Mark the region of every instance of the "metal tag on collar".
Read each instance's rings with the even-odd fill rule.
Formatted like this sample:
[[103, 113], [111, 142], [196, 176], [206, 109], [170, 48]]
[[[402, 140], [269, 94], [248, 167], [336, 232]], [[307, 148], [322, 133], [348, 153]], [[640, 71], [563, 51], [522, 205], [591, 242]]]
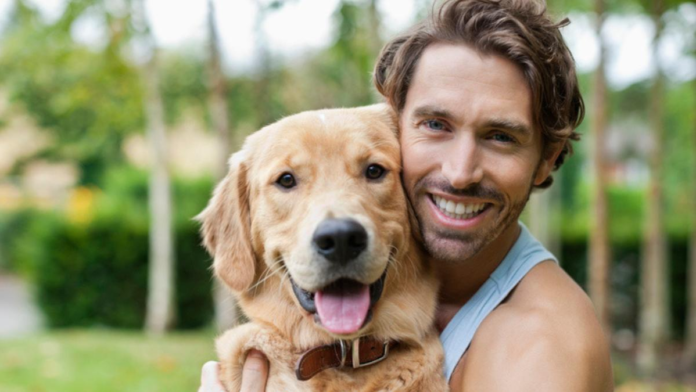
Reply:
[[360, 353], [359, 348], [360, 342], [360, 338], [357, 338], [352, 341], [352, 364], [353, 368], [358, 368], [367, 366], [378, 363], [385, 359], [388, 355], [389, 347], [388, 342], [385, 341], [383, 344], [383, 352], [381, 356], [371, 361], [363, 363], [360, 363]]

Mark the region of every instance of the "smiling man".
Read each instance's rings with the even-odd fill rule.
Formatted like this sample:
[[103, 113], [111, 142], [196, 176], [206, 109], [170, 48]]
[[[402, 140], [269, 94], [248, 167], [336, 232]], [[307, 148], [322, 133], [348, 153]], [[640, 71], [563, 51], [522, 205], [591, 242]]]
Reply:
[[449, 0], [426, 22], [386, 45], [376, 67], [375, 84], [400, 117], [404, 185], [414, 210], [423, 243], [439, 273], [441, 288], [437, 321], [446, 355], [445, 371], [453, 391], [609, 391], [613, 389], [609, 350], [602, 330], [587, 296], [558, 265], [556, 259], [517, 221], [534, 188], [546, 188], [552, 183], [551, 172], [561, 166], [577, 135], [574, 131], [585, 113], [572, 58], [558, 29], [564, 24], [553, 23], [545, 13], [544, 4], [529, 0]]
[[[562, 25], [550, 21], [543, 4], [530, 0], [446, 0], [429, 19], [386, 45], [376, 66], [375, 85], [399, 116], [404, 185], [416, 218], [419, 237], [439, 275], [441, 286], [437, 322], [445, 352], [445, 371], [452, 391], [521, 392], [569, 391], [598, 392], [614, 390], [608, 344], [590, 302], [579, 286], [560, 268], [555, 258], [517, 221], [534, 188], [547, 188], [552, 182], [551, 172], [561, 166], [578, 137], [574, 130], [583, 119], [584, 108], [577, 84], [574, 62], [559, 30]], [[255, 353], [248, 358], [243, 391], [262, 391], [267, 369], [263, 357]], [[209, 365], [204, 375], [214, 375], [215, 365]]]

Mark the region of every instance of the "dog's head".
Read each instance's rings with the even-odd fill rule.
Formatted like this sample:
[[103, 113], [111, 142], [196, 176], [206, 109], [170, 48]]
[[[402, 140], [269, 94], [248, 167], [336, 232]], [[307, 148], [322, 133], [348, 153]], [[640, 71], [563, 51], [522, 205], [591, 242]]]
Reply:
[[[229, 173], [216, 189], [208, 207], [200, 215], [205, 246], [213, 256], [215, 273], [246, 302], [257, 299], [256, 308], [261, 306], [281, 312], [281, 307], [268, 302], [291, 302], [303, 309], [292, 308], [334, 336], [356, 336], [364, 333], [379, 303], [391, 297], [392, 306], [400, 307], [397, 290], [414, 290], [420, 265], [405, 257], [410, 241], [410, 229], [406, 200], [400, 183], [400, 153], [394, 115], [384, 104], [354, 109], [336, 109], [302, 113], [284, 119], [248, 137], [242, 150], [231, 157]], [[244, 310], [254, 319], [254, 310], [248, 305]], [[269, 316], [288, 317], [278, 313]]]

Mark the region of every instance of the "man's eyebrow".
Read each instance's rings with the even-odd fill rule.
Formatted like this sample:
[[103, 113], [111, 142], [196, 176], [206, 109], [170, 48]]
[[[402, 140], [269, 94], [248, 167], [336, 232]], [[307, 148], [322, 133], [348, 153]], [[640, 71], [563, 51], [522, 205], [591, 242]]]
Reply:
[[522, 123], [511, 120], [499, 118], [487, 120], [483, 125], [486, 128], [492, 128], [504, 130], [523, 135], [531, 135], [532, 133], [531, 129], [526, 125]]
[[436, 118], [453, 119], [454, 115], [446, 109], [439, 108], [434, 106], [426, 105], [427, 106], [422, 106], [415, 109], [413, 113], [413, 117], [418, 118]]

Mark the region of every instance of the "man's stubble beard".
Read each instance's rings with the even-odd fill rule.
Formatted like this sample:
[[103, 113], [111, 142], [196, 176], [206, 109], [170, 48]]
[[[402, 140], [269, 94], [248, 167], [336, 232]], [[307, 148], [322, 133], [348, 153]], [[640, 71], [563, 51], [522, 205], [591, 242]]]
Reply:
[[[512, 205], [507, 212], [501, 211], [498, 221], [492, 223], [486, 228], [487, 232], [482, 233], [478, 231], [472, 234], [455, 233], [451, 231], [447, 232], [438, 232], [436, 228], [425, 226], [422, 217], [429, 213], [426, 200], [422, 200], [418, 207], [413, 209], [425, 250], [432, 258], [449, 263], [462, 263], [478, 254], [496, 239], [513, 224], [516, 224], [530, 197], [533, 186], [531, 182], [526, 192], [526, 196], [520, 201]], [[478, 193], [483, 193], [487, 196], [502, 200], [500, 193], [490, 188], [483, 192], [464, 190], [460, 192], [474, 196]], [[409, 202], [413, 203], [414, 197], [407, 192]], [[455, 242], [456, 245], [448, 244], [444, 242]], [[474, 188], [478, 189], [479, 184], [475, 184]], [[446, 193], [460, 193], [459, 191]], [[421, 197], [430, 197], [426, 194]], [[415, 188], [419, 188], [417, 183]]]

